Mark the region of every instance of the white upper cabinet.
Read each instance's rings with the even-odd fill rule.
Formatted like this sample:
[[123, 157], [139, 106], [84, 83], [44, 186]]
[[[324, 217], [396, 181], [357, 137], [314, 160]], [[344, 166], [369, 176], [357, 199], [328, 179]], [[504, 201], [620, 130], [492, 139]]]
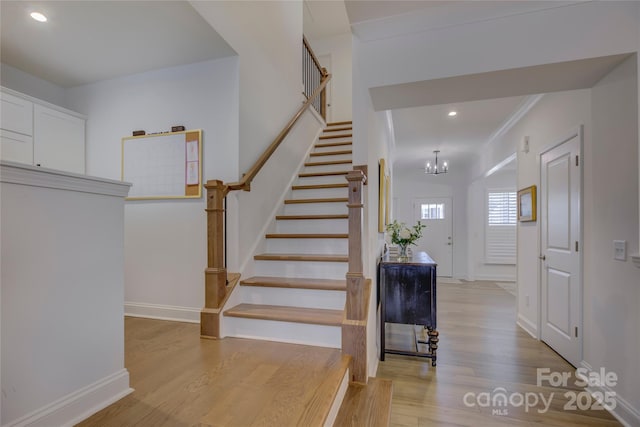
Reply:
[[1, 105], [0, 114], [0, 120], [2, 129], [30, 136], [33, 135], [33, 103], [29, 101], [7, 93], [0, 92]]
[[10, 161], [29, 164], [33, 164], [33, 137], [28, 135], [23, 134], [2, 129], [0, 129], [0, 159]]
[[81, 174], [85, 174], [85, 117], [71, 111], [19, 93], [2, 88], [1, 97], [0, 159], [24, 163]]
[[33, 163], [39, 166], [83, 174], [85, 173], [85, 120], [45, 106], [34, 104], [34, 140]]

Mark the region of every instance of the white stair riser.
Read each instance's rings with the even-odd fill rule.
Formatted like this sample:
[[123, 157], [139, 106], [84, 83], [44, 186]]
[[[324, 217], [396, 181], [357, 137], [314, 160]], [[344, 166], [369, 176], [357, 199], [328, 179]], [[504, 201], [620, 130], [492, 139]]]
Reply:
[[288, 322], [271, 321], [267, 320], [226, 317], [225, 321], [228, 336], [294, 343], [324, 347], [341, 348], [341, 327], [335, 326], [316, 325]]
[[[352, 154], [330, 154], [332, 155], [310, 156], [309, 156], [307, 161], [315, 162], [318, 161], [324, 161], [347, 160], [352, 160]], [[331, 150], [329, 151], [333, 151], [335, 150]]]
[[[330, 175], [328, 176], [306, 177], [299, 177], [296, 181], [295, 185], [305, 185], [324, 184], [347, 183], [346, 175]], [[346, 168], [343, 170], [351, 170]]]
[[280, 220], [276, 221], [276, 232], [279, 233], [348, 233], [348, 219], [323, 219], [321, 220]]
[[284, 215], [294, 215], [303, 214], [307, 215], [312, 214], [348, 214], [348, 209], [345, 202], [332, 202], [328, 203], [302, 203], [286, 204], [284, 208]]
[[[291, 195], [291, 199], [298, 199], [321, 198], [343, 198], [348, 197], [348, 188], [317, 188], [319, 189], [314, 189], [292, 190]], [[300, 185], [306, 185], [305, 183]]]
[[[345, 163], [343, 164], [317, 165], [315, 166], [305, 166], [302, 172], [305, 173], [332, 172], [337, 171], [347, 171], [353, 169], [352, 163]], [[311, 163], [316, 163], [316, 160], [310, 160]]]
[[346, 145], [326, 146], [314, 147], [314, 152], [329, 152], [347, 150], [352, 150], [353, 145], [351, 144], [344, 144]]
[[243, 303], [286, 306], [339, 310], [344, 310], [346, 299], [346, 291], [315, 290], [265, 287], [241, 286], [242, 299]]
[[262, 276], [280, 277], [303, 278], [338, 279], [345, 279], [348, 268], [347, 262], [326, 262], [304, 261], [279, 261], [255, 260], [255, 276]]
[[299, 238], [295, 239], [272, 238], [267, 239], [266, 252], [273, 253], [328, 254], [344, 254], [348, 253], [348, 239], [343, 238], [339, 239], [335, 238], [331, 239], [303, 239]]

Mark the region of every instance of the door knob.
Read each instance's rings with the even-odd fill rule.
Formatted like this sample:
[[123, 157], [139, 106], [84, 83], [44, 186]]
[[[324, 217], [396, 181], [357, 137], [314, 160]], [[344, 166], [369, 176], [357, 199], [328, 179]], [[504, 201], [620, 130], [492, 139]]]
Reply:
[[540, 255], [539, 258], [540, 259], [544, 261], [545, 259], [546, 261], [546, 256], [544, 255]]

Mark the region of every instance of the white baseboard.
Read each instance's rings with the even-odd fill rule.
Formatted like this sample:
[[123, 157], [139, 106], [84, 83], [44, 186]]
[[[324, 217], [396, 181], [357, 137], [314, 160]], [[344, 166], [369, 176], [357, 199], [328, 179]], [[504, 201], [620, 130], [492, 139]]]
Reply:
[[537, 326], [529, 320], [524, 317], [520, 314], [518, 314], [517, 321], [517, 325], [532, 336], [533, 338], [538, 339], [538, 335]]
[[129, 373], [125, 368], [117, 372], [65, 396], [16, 420], [10, 422], [2, 427], [49, 427], [53, 426], [70, 427], [89, 417], [104, 408], [119, 400], [134, 391], [129, 385]]
[[494, 275], [476, 274], [474, 277], [475, 280], [488, 281], [498, 281], [515, 282], [516, 280], [516, 276], [512, 275]]
[[[614, 409], [609, 411], [612, 415], [626, 427], [639, 426], [640, 424], [640, 408], [635, 408], [626, 400], [622, 397], [613, 389], [607, 386], [603, 385], [601, 386], [591, 386], [586, 388], [586, 391], [593, 395], [596, 392], [602, 395], [606, 393], [613, 394], [615, 399], [616, 405]], [[593, 368], [586, 361], [582, 361], [581, 366], [591, 372], [593, 372]], [[582, 377], [583, 381], [587, 378]]]
[[130, 302], [125, 301], [124, 308], [125, 316], [149, 318], [154, 319], [175, 321], [193, 323], [200, 323], [200, 315], [201, 309], [186, 307], [163, 305], [150, 304]]

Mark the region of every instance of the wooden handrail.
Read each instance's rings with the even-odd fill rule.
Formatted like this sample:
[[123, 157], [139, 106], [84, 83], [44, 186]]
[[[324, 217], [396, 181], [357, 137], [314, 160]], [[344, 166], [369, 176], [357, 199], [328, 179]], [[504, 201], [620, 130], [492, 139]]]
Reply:
[[320, 84], [309, 98], [305, 102], [265, 151], [257, 160], [254, 164], [242, 177], [240, 181], [229, 183], [228, 182], [225, 195], [230, 191], [235, 190], [239, 190], [250, 191], [250, 185], [252, 181], [264, 165], [289, 133], [295, 124], [305, 111], [312, 103], [315, 98], [322, 92], [331, 78], [331, 74], [327, 74], [323, 76]]
[[[303, 42], [307, 50], [311, 55], [315, 64], [319, 70], [320, 80], [318, 86], [264, 152], [238, 182], [226, 183], [219, 180], [208, 180], [204, 186], [207, 190], [207, 241], [208, 248], [207, 267], [205, 271], [205, 306], [201, 312], [201, 338], [217, 338], [221, 336], [220, 323], [221, 307], [227, 299], [229, 285], [225, 263], [224, 232], [225, 228], [224, 221], [225, 215], [224, 200], [229, 192], [235, 190], [250, 191], [251, 183], [262, 168], [283, 141], [306, 110], [319, 95], [324, 102], [324, 90], [331, 76], [325, 69], [320, 68], [319, 63], [304, 37]], [[321, 106], [321, 114], [324, 114], [324, 106]]]

